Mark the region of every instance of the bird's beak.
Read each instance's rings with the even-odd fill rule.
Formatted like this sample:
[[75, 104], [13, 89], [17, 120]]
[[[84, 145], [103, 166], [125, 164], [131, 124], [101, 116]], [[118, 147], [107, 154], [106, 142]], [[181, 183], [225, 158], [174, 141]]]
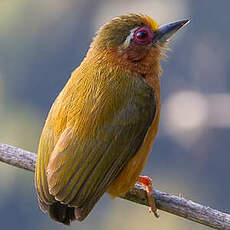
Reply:
[[160, 43], [158, 44], [163, 43], [169, 40], [171, 37], [173, 35], [181, 28], [190, 22], [188, 21], [190, 20], [183, 20], [175, 22], [160, 26], [156, 32], [153, 40], [153, 44]]

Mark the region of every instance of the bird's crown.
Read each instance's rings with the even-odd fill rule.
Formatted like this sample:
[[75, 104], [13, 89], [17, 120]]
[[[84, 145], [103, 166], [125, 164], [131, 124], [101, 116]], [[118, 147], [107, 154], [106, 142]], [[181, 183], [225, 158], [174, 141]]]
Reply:
[[153, 31], [157, 30], [158, 26], [157, 22], [153, 20], [153, 19], [146, 15], [138, 14], [127, 14], [129, 15], [125, 15], [117, 17], [108, 22], [98, 31], [97, 35], [94, 40], [95, 45], [101, 48], [113, 48], [118, 46], [124, 43], [130, 34], [140, 27], [145, 27]]

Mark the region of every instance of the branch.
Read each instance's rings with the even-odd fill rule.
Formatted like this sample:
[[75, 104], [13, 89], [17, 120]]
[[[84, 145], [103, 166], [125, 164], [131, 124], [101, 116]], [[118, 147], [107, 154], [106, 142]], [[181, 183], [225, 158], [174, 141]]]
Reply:
[[[154, 189], [154, 195], [156, 202], [157, 207], [161, 210], [163, 210], [173, 214], [216, 229], [226, 230], [230, 230], [230, 215], [199, 204], [186, 199], [169, 194]], [[11, 165], [31, 171], [35, 171], [36, 154], [19, 148], [4, 144], [0, 144], [0, 161], [4, 162]], [[145, 191], [140, 184], [135, 184], [134, 188], [128, 192], [125, 196], [120, 198], [129, 200], [133, 202], [148, 206], [148, 203]]]

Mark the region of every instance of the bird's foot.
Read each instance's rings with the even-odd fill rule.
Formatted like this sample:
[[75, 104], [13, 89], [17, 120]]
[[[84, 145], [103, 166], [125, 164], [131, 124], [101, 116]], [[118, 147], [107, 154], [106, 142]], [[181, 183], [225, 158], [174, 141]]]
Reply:
[[159, 215], [157, 212], [157, 208], [155, 202], [155, 200], [153, 194], [152, 179], [150, 177], [146, 176], [139, 176], [138, 181], [138, 182], [142, 184], [142, 185], [145, 189], [147, 193], [148, 202], [150, 207], [150, 212], [153, 212], [155, 216], [156, 217], [157, 217], [158, 219]]

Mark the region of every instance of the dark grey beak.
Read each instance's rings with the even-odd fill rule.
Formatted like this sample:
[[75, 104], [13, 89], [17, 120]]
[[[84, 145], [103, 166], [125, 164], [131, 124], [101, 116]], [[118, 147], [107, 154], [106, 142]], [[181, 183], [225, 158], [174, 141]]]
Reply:
[[173, 35], [180, 29], [184, 26], [189, 23], [189, 20], [183, 20], [175, 22], [160, 26], [158, 30], [155, 33], [154, 39], [153, 40], [153, 44], [158, 43], [162, 43], [169, 40], [172, 36]]

